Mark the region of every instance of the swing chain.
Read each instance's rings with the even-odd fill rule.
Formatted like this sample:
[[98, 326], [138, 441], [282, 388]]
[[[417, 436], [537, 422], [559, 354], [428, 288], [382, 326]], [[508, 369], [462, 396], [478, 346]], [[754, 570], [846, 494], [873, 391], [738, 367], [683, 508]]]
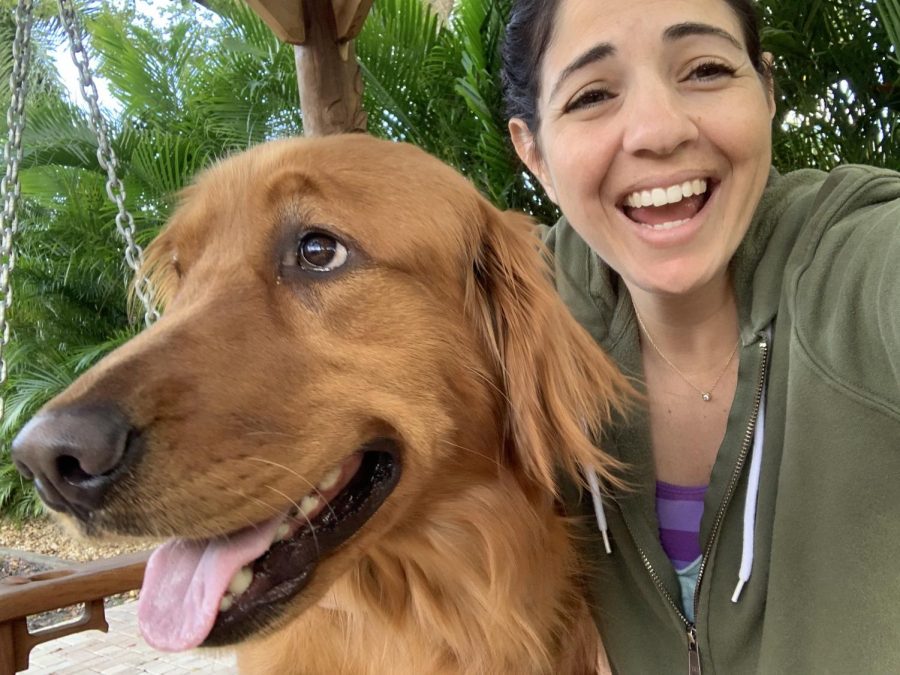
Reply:
[[117, 207], [118, 211], [115, 221], [117, 230], [125, 242], [125, 261], [135, 274], [134, 291], [144, 307], [144, 324], [149, 327], [160, 317], [154, 303], [154, 289], [149, 280], [140, 272], [143, 262], [143, 250], [134, 240], [135, 228], [133, 217], [125, 207], [125, 187], [117, 175], [117, 161], [114, 151], [109, 142], [107, 127], [100, 110], [98, 90], [90, 72], [88, 56], [81, 37], [81, 32], [71, 0], [58, 0], [61, 20], [68, 36], [72, 58], [78, 70], [80, 90], [90, 109], [91, 124], [98, 140], [97, 158], [101, 167], [107, 171], [106, 191], [109, 198]]
[[[7, 314], [12, 304], [12, 288], [10, 284], [10, 274], [15, 265], [15, 252], [13, 246], [13, 238], [18, 229], [17, 205], [20, 194], [19, 168], [23, 155], [22, 138], [25, 126], [25, 110], [24, 106], [27, 90], [27, 78], [30, 60], [31, 32], [33, 17], [33, 0], [18, 0], [15, 17], [16, 23], [16, 32], [12, 47], [13, 67], [10, 77], [11, 100], [7, 115], [8, 139], [4, 149], [5, 174], [0, 181], [0, 198], [3, 202], [0, 214], [0, 230], [2, 234], [0, 241], [0, 309], [0, 388], [7, 382], [7, 368], [5, 349], [9, 342], [10, 332]], [[4, 411], [4, 399], [0, 396], [0, 418]]]

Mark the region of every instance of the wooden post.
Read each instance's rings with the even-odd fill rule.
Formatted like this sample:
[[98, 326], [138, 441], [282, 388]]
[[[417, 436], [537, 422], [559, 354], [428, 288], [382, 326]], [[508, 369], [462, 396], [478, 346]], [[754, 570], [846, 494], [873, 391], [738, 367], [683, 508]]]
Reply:
[[367, 127], [367, 116], [362, 107], [363, 84], [360, 70], [351, 39], [338, 33], [335, 9], [331, 0], [303, 0], [303, 8], [305, 40], [302, 45], [294, 45], [304, 132], [305, 136], [317, 136], [348, 132], [365, 132]]
[[294, 44], [304, 135], [315, 136], [349, 132], [366, 132], [368, 118], [362, 107], [363, 82], [352, 41], [359, 34], [374, 0], [246, 0], [248, 4], [283, 42]]
[[16, 646], [14, 638], [13, 621], [7, 622], [0, 622], [0, 675], [13, 675], [17, 672], [16, 662]]

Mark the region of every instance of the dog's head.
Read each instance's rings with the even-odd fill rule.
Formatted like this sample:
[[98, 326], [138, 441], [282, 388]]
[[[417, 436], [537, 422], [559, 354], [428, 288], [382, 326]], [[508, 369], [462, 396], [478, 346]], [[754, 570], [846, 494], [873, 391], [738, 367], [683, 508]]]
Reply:
[[411, 146], [354, 136], [272, 142], [221, 162], [195, 180], [169, 224], [146, 252], [147, 268], [166, 308], [163, 319], [99, 363], [41, 411], [15, 442], [14, 459], [26, 474], [35, 478], [43, 499], [85, 533], [178, 538], [160, 549], [148, 567], [140, 612], [149, 639], [163, 649], [236, 642], [300, 613], [363, 555], [398, 528], [415, 528], [427, 504], [507, 470], [527, 489], [553, 494], [560, 469], [575, 477], [587, 466], [611, 480], [613, 464], [588, 441], [628, 393], [627, 385], [555, 296], [528, 219], [494, 209], [456, 172]]

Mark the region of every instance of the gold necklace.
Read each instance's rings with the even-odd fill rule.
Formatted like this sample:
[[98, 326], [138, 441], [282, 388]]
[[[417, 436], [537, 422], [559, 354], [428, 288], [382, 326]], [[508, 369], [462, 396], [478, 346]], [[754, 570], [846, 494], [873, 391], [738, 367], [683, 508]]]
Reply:
[[666, 357], [656, 344], [642, 320], [636, 309], [635, 315], [643, 332], [647, 337], [651, 345], [659, 355], [683, 380], [700, 394], [703, 401], [708, 403], [712, 398], [712, 393], [724, 375], [736, 353], [740, 343], [740, 337], [738, 340], [714, 383], [706, 390], [696, 386], [670, 359]]

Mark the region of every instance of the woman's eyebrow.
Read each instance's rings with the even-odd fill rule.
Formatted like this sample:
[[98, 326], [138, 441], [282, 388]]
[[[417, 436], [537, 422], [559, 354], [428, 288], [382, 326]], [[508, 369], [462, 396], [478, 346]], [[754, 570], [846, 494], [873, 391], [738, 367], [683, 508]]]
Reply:
[[603, 42], [595, 45], [577, 57], [564, 68], [558, 77], [552, 89], [548, 100], [552, 100], [565, 80], [575, 72], [584, 67], [607, 58], [615, 54], [616, 50], [615, 46], [608, 42]]
[[[743, 50], [744, 48], [740, 41], [727, 31], [719, 27], [699, 22], [686, 22], [669, 26], [663, 33], [663, 39], [670, 42], [694, 36], [712, 36], [721, 38], [737, 49]], [[595, 45], [571, 61], [561, 72], [551, 90], [549, 100], [552, 100], [566, 79], [579, 70], [589, 65], [603, 60], [616, 54], [617, 50], [613, 44], [608, 42], [602, 42]]]
[[708, 24], [696, 22], [685, 22], [669, 26], [663, 33], [663, 37], [664, 41], [674, 41], [694, 36], [712, 36], [722, 38], [739, 50], [743, 50], [744, 48], [740, 41], [727, 31], [719, 27]]

